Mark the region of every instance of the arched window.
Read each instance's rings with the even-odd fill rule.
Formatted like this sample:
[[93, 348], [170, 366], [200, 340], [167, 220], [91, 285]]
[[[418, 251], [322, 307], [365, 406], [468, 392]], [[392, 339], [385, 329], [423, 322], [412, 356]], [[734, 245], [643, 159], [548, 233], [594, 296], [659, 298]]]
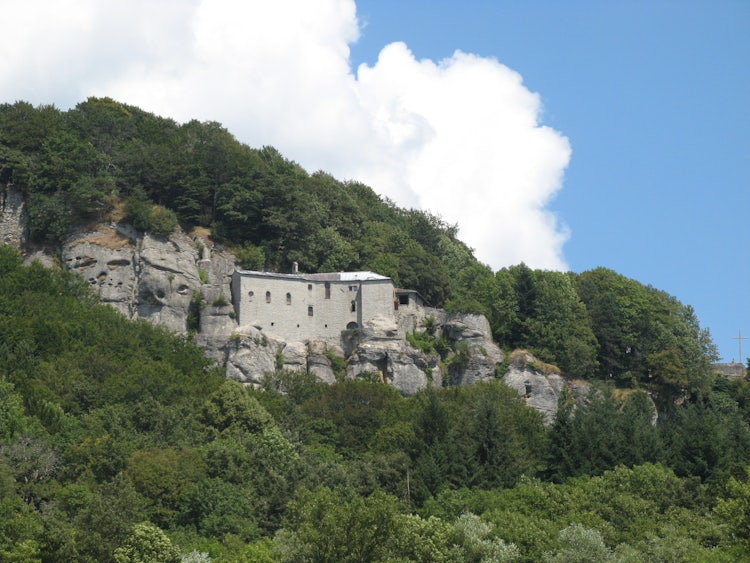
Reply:
[[356, 302], [357, 301], [353, 300], [351, 302], [351, 311], [352, 313], [356, 312]]
[[249, 291], [248, 295], [249, 297], [249, 301], [251, 301], [251, 303], [254, 299], [254, 291]]
[[271, 303], [271, 293], [270, 291], [266, 291], [265, 296], [266, 303]]
[[292, 298], [291, 293], [287, 293], [286, 296], [286, 303], [287, 305], [291, 305], [292, 301]]

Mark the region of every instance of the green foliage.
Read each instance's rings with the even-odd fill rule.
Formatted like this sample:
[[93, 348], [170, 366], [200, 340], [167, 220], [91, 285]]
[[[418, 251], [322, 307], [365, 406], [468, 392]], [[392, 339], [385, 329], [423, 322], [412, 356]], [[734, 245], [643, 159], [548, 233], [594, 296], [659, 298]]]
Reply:
[[327, 350], [325, 354], [328, 359], [330, 363], [331, 368], [335, 378], [339, 381], [343, 380], [346, 375], [346, 360], [343, 358], [337, 355], [331, 350]]
[[114, 559], [116, 563], [179, 563], [181, 559], [179, 549], [173, 545], [165, 533], [157, 527], [147, 522], [134, 525], [132, 532], [121, 546], [114, 551]]
[[242, 247], [238, 248], [235, 252], [236, 259], [242, 269], [261, 271], [265, 268], [266, 258], [264, 250], [250, 242], [246, 242]]
[[455, 353], [447, 359], [447, 365], [450, 373], [453, 377], [456, 381], [462, 373], [463, 374], [468, 367], [471, 357], [468, 344], [466, 341], [459, 341], [455, 348]]
[[22, 396], [13, 392], [14, 386], [3, 378], [0, 378], [0, 443], [4, 443], [10, 441], [26, 428], [28, 423], [25, 416]]
[[[17, 182], [28, 195], [28, 225], [32, 240], [57, 245], [78, 222], [103, 216], [117, 197], [127, 200], [127, 218], [140, 230], [166, 237], [180, 223], [210, 228], [215, 238], [233, 248], [243, 268], [288, 271], [295, 260], [304, 271], [352, 269], [373, 270], [392, 277], [397, 285], [419, 291], [432, 305], [487, 315], [496, 341], [507, 349], [524, 348], [571, 376], [611, 380], [622, 386], [649, 388], [664, 410], [683, 394], [707, 394], [712, 384], [710, 365], [716, 354], [708, 332], [700, 328], [693, 310], [668, 295], [602, 268], [578, 274], [532, 270], [523, 263], [494, 272], [476, 261], [470, 249], [456, 238], [457, 227], [427, 212], [400, 209], [361, 184], [339, 181], [324, 172], [309, 174], [271, 147], [253, 149], [241, 144], [218, 123], [191, 121], [182, 125], [107, 98], [91, 98], [65, 113], [49, 106], [33, 107], [24, 102], [0, 105], [0, 179]], [[196, 315], [193, 311], [189, 329], [197, 330]]]
[[653, 425], [654, 406], [645, 393], [637, 392], [626, 398], [624, 404], [605, 391], [592, 393], [585, 404], [579, 406], [573, 411], [570, 405], [562, 404], [558, 412], [550, 433], [551, 441], [549, 475], [555, 480], [581, 475], [595, 475], [620, 464], [633, 465], [661, 460], [663, 449], [659, 428]]
[[160, 205], [156, 205], [152, 207], [149, 220], [150, 222], [150, 230], [153, 235], [159, 237], [167, 237], [176, 229], [178, 222], [176, 214], [172, 211]]
[[126, 200], [125, 205], [126, 217], [133, 225], [137, 229], [141, 231], [147, 231], [151, 229], [151, 216], [152, 204], [143, 193], [139, 193], [133, 195]]
[[201, 420], [208, 426], [220, 432], [226, 433], [239, 432], [260, 432], [271, 425], [273, 420], [269, 413], [262, 407], [254, 397], [250, 396], [244, 387], [238, 382], [227, 380], [206, 400], [201, 409]]
[[449, 563], [454, 561], [465, 560], [465, 552], [458, 543], [459, 539], [455, 527], [449, 523], [433, 516], [426, 519], [410, 514], [397, 514], [395, 526], [396, 532], [391, 539], [393, 555], [396, 560], [414, 561], [424, 563]]
[[230, 304], [226, 297], [223, 293], [221, 293], [213, 300], [212, 305], [216, 307], [222, 307], [227, 306]]
[[60, 243], [68, 233], [71, 227], [70, 211], [68, 203], [64, 195], [59, 193], [52, 194], [40, 193], [33, 193], [29, 198], [27, 214], [27, 227], [29, 231], [29, 236], [32, 241], [44, 243]]
[[726, 492], [718, 501], [716, 512], [729, 527], [729, 536], [733, 542], [750, 548], [750, 467], [746, 467], [744, 481], [731, 477], [726, 487]]
[[715, 360], [716, 353], [707, 331], [700, 329], [693, 309], [683, 305], [672, 296], [619, 275], [602, 267], [579, 275], [577, 282], [578, 292], [588, 311], [599, 346], [598, 359], [601, 373], [625, 384], [646, 385], [651, 384], [648, 368], [659, 371], [657, 383], [705, 394], [710, 386], [710, 362]]
[[131, 457], [125, 471], [126, 476], [137, 492], [147, 499], [147, 511], [151, 521], [165, 527], [172, 527], [176, 523], [182, 497], [188, 488], [205, 476], [206, 469], [200, 456], [196, 451], [190, 448], [179, 450], [169, 447], [136, 451]]
[[612, 560], [612, 553], [605, 544], [601, 535], [597, 530], [589, 529], [578, 523], [573, 523], [560, 531], [559, 537], [560, 549], [553, 553], [545, 554], [545, 561], [552, 563], [598, 563]]
[[488, 538], [494, 526], [484, 521], [480, 517], [470, 513], [463, 513], [454, 524], [465, 550], [465, 561], [486, 561], [499, 562], [514, 561], [520, 559], [520, 553], [514, 544], [508, 544], [501, 538]]
[[362, 497], [344, 489], [331, 490], [326, 488], [321, 488], [314, 491], [303, 489], [298, 492], [297, 497], [289, 506], [289, 517], [285, 527], [276, 536], [280, 561], [307, 561], [325, 563], [332, 561], [349, 562], [382, 560], [388, 552], [385, 540], [393, 535], [398, 509], [397, 500], [378, 491], [367, 497]]
[[[69, 561], [158, 560], [148, 546], [168, 547], [165, 533], [197, 558], [238, 561], [293, 560], [491, 561], [590, 560], [669, 561], [740, 560], [747, 548], [746, 468], [750, 460], [750, 384], [716, 380], [709, 369], [716, 350], [691, 309], [667, 294], [602, 268], [578, 274], [533, 270], [522, 264], [496, 271], [478, 263], [450, 225], [429, 213], [400, 209], [365, 186], [306, 171], [271, 147], [250, 149], [215, 122], [177, 124], [107, 98], [91, 98], [68, 111], [21, 102], [0, 105], [0, 186], [13, 185], [26, 196], [29, 232], [34, 243], [57, 244], [83, 222], [104, 217], [116, 201], [125, 201], [127, 219], [139, 230], [166, 237], [179, 225], [209, 227], [215, 239], [233, 249], [244, 268], [288, 271], [293, 260], [305, 271], [363, 269], [391, 276], [398, 286], [417, 290], [433, 305], [486, 315], [497, 343], [508, 349], [523, 347], [570, 375], [615, 383], [628, 391], [603, 388], [582, 401], [564, 397], [552, 427], [499, 380], [466, 388], [428, 388], [408, 398], [377, 381], [344, 381], [345, 360], [328, 356], [340, 382], [329, 386], [316, 383], [314, 376], [280, 370], [266, 375], [261, 392], [224, 380], [190, 341], [143, 323], [128, 323], [112, 309], [100, 307], [81, 279], [35, 265], [25, 267], [18, 252], [0, 246], [0, 557], [5, 561]], [[440, 355], [450, 373], [464, 371], [471, 355], [465, 342], [452, 349], [430, 318], [408, 339], [415, 348]], [[198, 291], [191, 300], [187, 329], [197, 332], [205, 299]]]
[[206, 302], [202, 292], [194, 289], [188, 309], [187, 324], [187, 329], [190, 331], [196, 332], [200, 330], [200, 319], [201, 311], [206, 304]]
[[161, 205], [154, 205], [141, 192], [128, 198], [126, 202], [126, 216], [136, 229], [148, 232], [158, 237], [167, 237], [178, 227], [178, 219], [176, 214], [172, 211]]
[[412, 347], [425, 353], [435, 353], [435, 338], [426, 331], [415, 331], [407, 333], [406, 337], [408, 342], [410, 343]]
[[[541, 415], [525, 406], [519, 395], [498, 381], [465, 387], [429, 388], [406, 398], [387, 385], [355, 379], [324, 386], [308, 374], [280, 371], [268, 375], [260, 392], [214, 374], [203, 354], [186, 340], [144, 323], [129, 323], [111, 309], [96, 304], [84, 281], [37, 265], [23, 266], [17, 252], [0, 247], [0, 405], [6, 431], [0, 443], [0, 552], [4, 560], [107, 561], [136, 556], [134, 526], [149, 520], [188, 552], [207, 553], [214, 560], [395, 560], [434, 561], [508, 560], [531, 561], [590, 553], [636, 561], [671, 560], [736, 560], [746, 547], [743, 530], [745, 469], [750, 460], [748, 389], [741, 381], [717, 385], [700, 400], [692, 396], [655, 420], [654, 404], [646, 391], [594, 392], [573, 411], [565, 401], [552, 428], [545, 428]], [[654, 356], [653, 368], [677, 362], [672, 353]], [[153, 543], [162, 536], [151, 528]]]

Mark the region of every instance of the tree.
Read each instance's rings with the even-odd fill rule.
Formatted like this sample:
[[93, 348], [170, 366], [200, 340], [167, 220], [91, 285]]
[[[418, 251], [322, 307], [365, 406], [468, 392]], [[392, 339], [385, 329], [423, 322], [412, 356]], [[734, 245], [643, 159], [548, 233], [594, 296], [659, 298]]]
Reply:
[[116, 563], [180, 563], [180, 550], [173, 545], [165, 533], [159, 528], [147, 522], [134, 525], [130, 534], [123, 544], [114, 551], [114, 559]]
[[130, 458], [125, 474], [134, 487], [149, 503], [148, 512], [150, 520], [164, 527], [174, 526], [181, 505], [182, 497], [189, 488], [205, 477], [205, 467], [199, 453], [191, 448], [177, 449], [171, 447], [163, 449], [138, 450]]
[[21, 432], [25, 429], [27, 423], [23, 406], [23, 401], [21, 395], [14, 393], [14, 385], [6, 381], [4, 377], [0, 377], [0, 443], [11, 441]]
[[423, 563], [450, 563], [456, 561], [465, 561], [465, 552], [459, 544], [459, 535], [456, 530], [457, 526], [434, 516], [426, 518], [411, 514], [398, 514], [393, 527], [398, 531], [392, 536], [390, 549], [392, 556], [398, 560], [411, 561]]
[[598, 531], [588, 528], [578, 523], [574, 523], [560, 531], [559, 542], [561, 546], [555, 553], [546, 554], [545, 561], [552, 563], [601, 563], [611, 560], [612, 556], [611, 552], [605, 544], [601, 535]]
[[500, 538], [488, 538], [494, 527], [491, 523], [483, 521], [481, 517], [471, 513], [464, 513], [453, 523], [459, 537], [459, 541], [465, 552], [464, 561], [471, 562], [487, 562], [498, 563], [520, 559], [520, 552], [514, 544], [509, 544]]
[[308, 561], [312, 563], [345, 562], [371, 562], [383, 560], [388, 553], [388, 546], [392, 537], [398, 531], [394, 528], [398, 509], [397, 499], [379, 491], [365, 498], [355, 494], [351, 490], [320, 488], [315, 491], [304, 489], [298, 491], [296, 499], [290, 503], [284, 528], [276, 536], [280, 561]]
[[750, 547], [750, 465], [745, 470], [747, 478], [743, 481], [731, 476], [726, 486], [726, 492], [718, 501], [716, 512], [729, 527], [729, 534], [731, 542]]
[[273, 423], [273, 419], [254, 397], [250, 396], [247, 391], [240, 383], [227, 379], [208, 399], [203, 405], [201, 411], [201, 419], [208, 426], [225, 433], [242, 432], [257, 433], [268, 427]]

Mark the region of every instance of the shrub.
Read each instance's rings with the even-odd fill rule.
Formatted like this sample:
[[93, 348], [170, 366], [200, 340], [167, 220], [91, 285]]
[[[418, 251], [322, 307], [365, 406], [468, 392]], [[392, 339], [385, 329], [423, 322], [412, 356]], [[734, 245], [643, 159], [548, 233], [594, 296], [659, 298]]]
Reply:
[[178, 223], [176, 214], [172, 211], [160, 205], [155, 205], [151, 208], [150, 217], [150, 230], [153, 235], [160, 237], [166, 237], [172, 233], [177, 227]]

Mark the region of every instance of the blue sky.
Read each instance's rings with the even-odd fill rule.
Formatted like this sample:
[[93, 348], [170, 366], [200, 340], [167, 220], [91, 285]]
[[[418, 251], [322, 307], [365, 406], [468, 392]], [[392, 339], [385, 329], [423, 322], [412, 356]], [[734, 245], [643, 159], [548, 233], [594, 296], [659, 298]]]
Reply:
[[[573, 150], [561, 190], [549, 206], [571, 230], [562, 251], [571, 269], [577, 273], [601, 265], [663, 290], [695, 308], [702, 326], [709, 328], [724, 360], [738, 359], [738, 329], [750, 337], [750, 25], [750, 1], [658, 1], [654, 2], [594, 1], [474, 1], [466, 3], [436, 1], [359, 0], [358, 14], [365, 23], [360, 40], [352, 47], [353, 64], [374, 62], [383, 44], [403, 40], [418, 58], [442, 59], [457, 49], [494, 58], [522, 74], [526, 87], [540, 94], [544, 105], [543, 121], [567, 136]], [[750, 356], [750, 341], [744, 343], [743, 356]]]
[[[570, 0], [458, 1], [429, 0], [133, 0], [127, 3], [101, 0], [6, 0], [2, 6], [7, 25], [0, 49], [0, 102], [21, 100], [68, 109], [90, 96], [106, 96], [182, 122], [192, 119], [219, 121], [242, 142], [254, 147], [272, 145], [310, 171], [325, 170], [338, 178], [359, 180], [403, 206], [429, 210], [458, 225], [460, 235], [493, 270], [524, 261], [531, 267], [581, 272], [601, 265], [667, 292], [695, 308], [702, 326], [709, 328], [724, 360], [738, 359], [737, 330], [750, 337], [750, 267], [748, 263], [750, 182], [750, 0], [735, 0]], [[746, 341], [743, 356], [750, 356], [750, 341]]]

